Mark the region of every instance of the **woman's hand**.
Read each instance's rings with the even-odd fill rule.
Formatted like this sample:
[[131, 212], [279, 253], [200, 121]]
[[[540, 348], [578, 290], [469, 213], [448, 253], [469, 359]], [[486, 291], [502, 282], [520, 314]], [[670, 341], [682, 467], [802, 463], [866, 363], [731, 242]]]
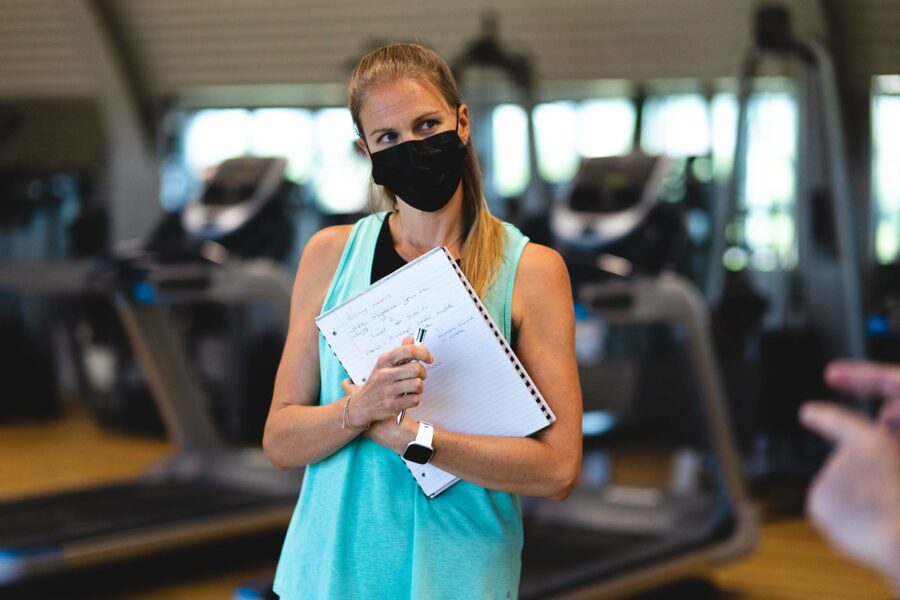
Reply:
[[404, 450], [408, 444], [416, 438], [419, 422], [409, 417], [404, 417], [399, 426], [393, 418], [377, 421], [372, 423], [370, 428], [363, 433], [364, 436], [369, 438], [378, 444], [390, 450], [401, 456]]
[[413, 343], [413, 337], [406, 336], [400, 346], [381, 355], [364, 385], [360, 386], [354, 385], [348, 378], [341, 382], [341, 388], [346, 395], [352, 395], [348, 418], [352, 427], [360, 429], [372, 423], [396, 418], [398, 411], [418, 406], [427, 373], [425, 367], [417, 361], [433, 363], [433, 356], [423, 345]]

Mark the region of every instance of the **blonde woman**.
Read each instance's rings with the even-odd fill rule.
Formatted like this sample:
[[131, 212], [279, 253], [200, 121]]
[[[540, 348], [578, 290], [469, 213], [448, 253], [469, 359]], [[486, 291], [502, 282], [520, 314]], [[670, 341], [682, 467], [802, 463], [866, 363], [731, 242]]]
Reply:
[[[564, 499], [575, 485], [581, 462], [581, 399], [574, 352], [574, 317], [569, 280], [563, 260], [553, 250], [531, 243], [515, 228], [492, 217], [484, 200], [475, 153], [470, 142], [470, 115], [446, 62], [431, 50], [412, 44], [394, 44], [368, 53], [357, 65], [349, 87], [349, 104], [360, 147], [372, 160], [374, 182], [380, 186], [388, 210], [369, 215], [353, 226], [330, 227], [317, 233], [306, 246], [295, 278], [289, 330], [264, 435], [265, 453], [277, 467], [308, 466], [278, 566], [274, 589], [283, 598], [515, 598], [518, 592], [523, 532], [518, 494]], [[558, 418], [552, 426], [529, 438], [477, 436], [433, 428], [430, 463], [463, 479], [436, 498], [426, 499], [399, 457], [424, 426], [408, 416], [397, 425], [397, 411], [416, 406], [428, 384], [422, 364], [434, 361], [426, 345], [413, 345], [410, 338], [381, 356], [364, 386], [354, 386], [319, 335], [313, 319], [320, 313], [352, 297], [383, 276], [440, 244], [450, 249]], [[491, 402], [492, 389], [485, 389], [483, 402]]]

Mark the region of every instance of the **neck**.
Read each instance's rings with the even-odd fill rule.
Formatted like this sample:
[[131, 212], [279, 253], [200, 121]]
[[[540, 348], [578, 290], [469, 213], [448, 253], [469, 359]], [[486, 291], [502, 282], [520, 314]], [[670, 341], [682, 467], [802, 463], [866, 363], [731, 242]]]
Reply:
[[462, 186], [460, 185], [453, 197], [442, 209], [434, 212], [418, 211], [398, 199], [396, 213], [390, 224], [395, 242], [403, 250], [411, 250], [413, 258], [438, 246], [447, 245], [456, 258], [462, 243], [463, 231]]

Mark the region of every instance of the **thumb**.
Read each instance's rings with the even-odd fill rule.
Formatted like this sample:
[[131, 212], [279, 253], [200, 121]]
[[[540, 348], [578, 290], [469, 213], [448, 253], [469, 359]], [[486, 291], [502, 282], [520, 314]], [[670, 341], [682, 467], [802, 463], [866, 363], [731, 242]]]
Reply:
[[401, 345], [406, 345], [413, 344], [415, 341], [413, 337], [411, 336], [405, 336], [402, 340]]

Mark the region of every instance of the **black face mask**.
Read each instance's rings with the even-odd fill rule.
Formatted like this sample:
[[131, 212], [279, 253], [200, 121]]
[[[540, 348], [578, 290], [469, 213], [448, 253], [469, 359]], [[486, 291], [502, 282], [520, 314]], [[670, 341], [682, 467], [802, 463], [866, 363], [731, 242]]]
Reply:
[[433, 212], [443, 208], [455, 193], [461, 179], [464, 164], [465, 144], [454, 130], [440, 133], [421, 140], [412, 140], [371, 154], [374, 182], [383, 186], [414, 208], [422, 211]]

